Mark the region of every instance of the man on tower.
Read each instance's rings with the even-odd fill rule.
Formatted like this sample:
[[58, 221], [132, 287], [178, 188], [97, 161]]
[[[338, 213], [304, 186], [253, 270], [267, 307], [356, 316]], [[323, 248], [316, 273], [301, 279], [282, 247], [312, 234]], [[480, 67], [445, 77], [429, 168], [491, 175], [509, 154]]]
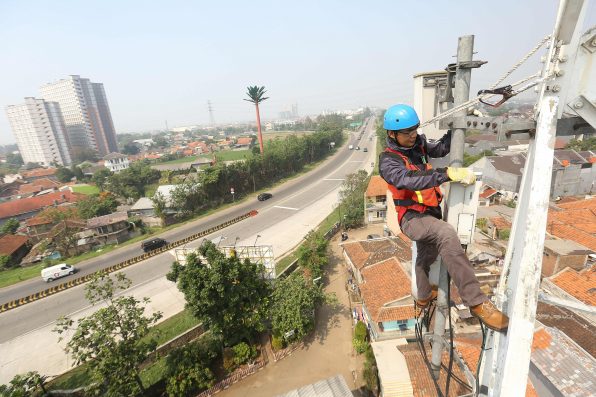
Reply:
[[425, 136], [417, 133], [420, 122], [417, 114], [412, 107], [398, 103], [387, 110], [384, 117], [384, 127], [387, 132], [387, 149], [380, 155], [379, 166], [380, 175], [388, 184], [393, 197], [400, 227], [406, 236], [417, 243], [417, 257], [415, 267], [417, 290], [416, 304], [423, 309], [437, 297], [437, 287], [430, 284], [429, 279], [430, 267], [439, 254], [458, 290], [463, 302], [470, 308], [470, 312], [489, 328], [498, 331], [506, 331], [508, 324], [508, 317], [498, 310], [481, 290], [471, 265], [461, 245], [455, 229], [448, 223], [443, 221], [440, 205], [443, 197], [440, 188], [441, 184], [447, 182], [459, 182], [465, 184], [474, 184], [476, 179], [474, 174], [469, 168], [443, 168], [433, 169], [429, 162], [429, 158], [443, 157], [450, 152], [451, 131], [448, 131], [438, 142], [428, 142]]

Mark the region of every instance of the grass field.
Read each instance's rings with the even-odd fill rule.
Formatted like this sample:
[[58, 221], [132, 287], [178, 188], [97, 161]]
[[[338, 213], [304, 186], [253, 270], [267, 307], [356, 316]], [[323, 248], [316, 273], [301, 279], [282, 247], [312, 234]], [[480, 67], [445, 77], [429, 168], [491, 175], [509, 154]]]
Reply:
[[98, 187], [93, 185], [89, 185], [83, 184], [81, 185], [76, 185], [72, 186], [72, 188], [73, 192], [87, 195], [98, 194], [100, 191]]
[[266, 141], [276, 139], [278, 138], [283, 139], [288, 136], [293, 135], [299, 136], [308, 135], [313, 133], [316, 131], [277, 131], [273, 132], [264, 132], [263, 135], [263, 140]]
[[187, 163], [195, 161], [200, 157], [198, 156], [186, 156], [188, 157], [183, 157], [178, 159], [165, 162], [154, 163], [156, 164], [154, 165], [159, 165], [178, 164]]

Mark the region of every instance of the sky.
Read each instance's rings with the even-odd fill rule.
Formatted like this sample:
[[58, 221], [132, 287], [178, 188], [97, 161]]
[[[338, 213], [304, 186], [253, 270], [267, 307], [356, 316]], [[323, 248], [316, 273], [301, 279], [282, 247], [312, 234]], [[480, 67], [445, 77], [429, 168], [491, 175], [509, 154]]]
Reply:
[[[244, 100], [248, 85], [265, 86], [269, 99], [261, 105], [261, 119], [270, 120], [297, 103], [299, 115], [315, 115], [326, 109], [337, 110], [367, 106], [386, 107], [398, 102], [411, 102], [413, 97], [413, 75], [420, 72], [440, 70], [455, 60], [458, 36], [475, 34], [475, 58], [489, 62], [472, 73], [472, 91], [488, 87], [553, 29], [558, 4], [556, 0], [442, 1], [321, 0], [283, 1], [139, 1], [89, 0], [83, 1], [1, 0], [0, 5], [0, 145], [15, 142], [4, 110], [7, 105], [22, 103], [24, 97], [39, 96], [39, 86], [75, 74], [104, 84], [117, 133], [164, 129], [166, 121], [170, 127], [210, 123], [207, 101], [211, 101], [215, 123], [254, 121], [254, 106]], [[507, 81], [513, 82], [540, 70], [537, 55]], [[585, 25], [596, 23], [596, 8], [592, 0]]]

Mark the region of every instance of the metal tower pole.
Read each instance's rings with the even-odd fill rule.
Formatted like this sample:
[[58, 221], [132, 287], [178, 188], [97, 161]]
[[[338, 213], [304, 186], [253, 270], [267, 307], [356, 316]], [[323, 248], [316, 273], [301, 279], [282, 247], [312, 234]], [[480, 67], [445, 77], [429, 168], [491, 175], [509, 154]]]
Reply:
[[[439, 287], [437, 301], [437, 306], [433, 336], [432, 356], [431, 365], [433, 371], [433, 375], [438, 381], [441, 365], [441, 358], [445, 342], [444, 338], [446, 321], [448, 315], [449, 305], [447, 294], [448, 286], [448, 277], [447, 268], [441, 264], [439, 276]], [[471, 71], [470, 67], [473, 55], [474, 35], [459, 37], [457, 53], [457, 66], [454, 93], [454, 102], [456, 106], [469, 100], [469, 95], [471, 75]], [[462, 167], [463, 161], [465, 131], [462, 129], [455, 129], [452, 133], [450, 152], [450, 167]], [[450, 185], [450, 193], [447, 198], [447, 216], [452, 217], [458, 215], [453, 213], [449, 214], [448, 210], [460, 203], [460, 195], [451, 194], [452, 190], [457, 189], [465, 189], [463, 185], [455, 184]], [[454, 117], [467, 115], [465, 110], [454, 115]]]
[[537, 110], [538, 114], [535, 138], [531, 141], [522, 179], [519, 199], [510, 236], [505, 262], [496, 296], [497, 302], [508, 315], [510, 319], [507, 333], [489, 333], [487, 356], [483, 364], [481, 395], [494, 396], [524, 396], [527, 384], [542, 263], [542, 256], [544, 243], [551, 182], [554, 145], [559, 107], [565, 105], [560, 102], [561, 85], [565, 82], [565, 66], [561, 61], [560, 52], [562, 47], [569, 44], [582, 25], [587, 3], [582, 0], [561, 0], [556, 22], [542, 76], [547, 80], [543, 83]]

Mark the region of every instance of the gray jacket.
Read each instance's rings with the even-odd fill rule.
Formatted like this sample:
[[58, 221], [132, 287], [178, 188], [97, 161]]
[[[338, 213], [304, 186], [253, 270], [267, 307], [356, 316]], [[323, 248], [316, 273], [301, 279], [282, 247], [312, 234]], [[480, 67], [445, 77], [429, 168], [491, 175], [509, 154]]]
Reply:
[[[439, 186], [444, 183], [450, 180], [446, 172], [446, 168], [439, 168], [426, 171], [424, 164], [428, 162], [428, 158], [438, 158], [443, 157], [449, 153], [450, 149], [451, 135], [451, 131], [448, 131], [440, 140], [429, 142], [423, 134], [419, 135], [415, 145], [411, 148], [406, 148], [398, 146], [393, 140], [387, 138], [387, 145], [390, 149], [398, 151], [408, 158], [411, 163], [417, 166], [421, 169], [417, 171], [407, 169], [403, 160], [395, 155], [385, 152], [381, 153], [379, 160], [379, 173], [384, 180], [398, 189], [415, 190], [421, 190]], [[440, 207], [436, 209], [428, 208], [432, 215], [440, 218], [441, 214]], [[422, 153], [421, 145], [425, 148], [426, 156]]]

